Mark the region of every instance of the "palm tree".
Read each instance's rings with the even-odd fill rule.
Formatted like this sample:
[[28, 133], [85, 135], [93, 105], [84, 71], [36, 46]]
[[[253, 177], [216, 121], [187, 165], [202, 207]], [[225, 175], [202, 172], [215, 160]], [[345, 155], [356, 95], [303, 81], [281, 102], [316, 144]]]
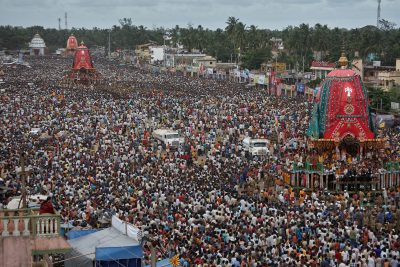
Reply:
[[255, 49], [260, 45], [258, 37], [258, 31], [256, 26], [255, 25], [251, 25], [249, 28], [248, 32], [247, 36], [248, 35], [247, 39], [248, 41], [248, 47], [251, 49]]
[[186, 48], [191, 52], [194, 47], [195, 49], [195, 41], [196, 35], [195, 37], [196, 31], [190, 23], [187, 28], [183, 28], [181, 31], [182, 43], [184, 46]]
[[313, 50], [318, 51], [322, 52], [321, 53], [322, 60], [324, 60], [325, 55], [329, 45], [328, 43], [329, 41], [329, 30], [327, 26], [327, 25], [322, 26], [321, 24], [317, 23], [314, 27], [312, 31], [312, 46]]
[[[246, 32], [245, 28], [247, 27], [241, 22], [240, 22], [235, 25], [234, 34], [234, 39], [235, 47], [239, 48], [238, 49], [243, 51], [245, 48]], [[240, 54], [240, 51], [239, 52]]]
[[229, 17], [226, 23], [227, 25], [225, 29], [225, 31], [226, 31], [228, 35], [232, 37], [234, 35], [236, 24], [238, 23], [239, 19], [234, 18], [236, 17], [230, 16], [232, 17]]
[[203, 51], [204, 47], [206, 46], [206, 42], [205, 33], [203, 27], [200, 25], [198, 25], [197, 29], [195, 31], [195, 47], [201, 51]]
[[180, 43], [180, 29], [179, 25], [177, 25], [171, 30], [172, 43], [175, 47], [176, 46]]

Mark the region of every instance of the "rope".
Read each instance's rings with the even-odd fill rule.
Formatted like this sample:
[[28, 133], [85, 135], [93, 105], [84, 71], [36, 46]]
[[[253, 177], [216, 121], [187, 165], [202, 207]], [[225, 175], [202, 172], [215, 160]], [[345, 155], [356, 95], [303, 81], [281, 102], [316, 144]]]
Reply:
[[94, 254], [96, 253], [94, 252], [90, 252], [92, 253], [89, 253], [73, 257], [68, 258], [60, 261], [52, 262], [54, 264], [63, 262], [73, 259], [78, 258], [89, 255]]

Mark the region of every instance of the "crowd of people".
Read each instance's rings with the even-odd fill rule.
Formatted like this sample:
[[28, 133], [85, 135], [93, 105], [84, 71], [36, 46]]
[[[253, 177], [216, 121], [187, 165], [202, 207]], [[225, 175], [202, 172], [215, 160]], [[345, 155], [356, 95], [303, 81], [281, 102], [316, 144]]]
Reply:
[[[388, 136], [391, 145], [387, 150], [369, 154], [364, 158], [339, 160], [328, 152], [323, 157], [308, 147], [306, 135], [313, 104], [303, 97], [271, 96], [260, 90], [250, 89], [237, 83], [165, 73], [154, 73], [131, 67], [122, 67], [96, 57], [94, 62], [102, 78], [101, 83], [91, 86], [66, 86], [61, 80], [72, 59], [52, 57], [29, 58], [31, 68], [20, 66], [4, 68], [4, 83], [0, 88], [0, 183], [11, 191], [12, 196], [21, 194], [21, 185], [16, 170], [23, 155], [27, 167], [31, 170], [27, 183], [28, 195], [43, 194], [52, 196], [53, 205], [65, 221], [72, 220], [74, 225], [89, 225], [96, 228], [99, 221], [116, 215], [140, 228], [143, 234], [157, 249], [158, 259], [178, 254], [183, 266], [399, 266], [400, 256], [400, 192], [398, 188], [386, 189], [374, 196], [361, 192], [330, 193], [320, 188], [310, 191], [290, 187], [281, 183], [283, 173], [292, 171], [294, 164], [319, 160], [331, 169], [376, 172], [385, 160], [400, 161], [400, 133], [393, 130], [382, 133]], [[269, 155], [250, 157], [243, 148], [242, 139], [248, 137], [270, 139]], [[161, 128], [175, 129], [184, 139], [184, 144], [175, 149], [153, 138], [152, 131]], [[147, 264], [150, 259], [150, 249], [146, 244], [144, 260]], [[4, 198], [2, 205], [6, 205], [10, 198]]]

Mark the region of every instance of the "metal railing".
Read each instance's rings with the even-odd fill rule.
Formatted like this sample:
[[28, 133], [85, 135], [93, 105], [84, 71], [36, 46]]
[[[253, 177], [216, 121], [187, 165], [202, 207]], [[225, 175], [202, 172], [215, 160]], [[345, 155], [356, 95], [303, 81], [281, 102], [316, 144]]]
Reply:
[[0, 210], [0, 236], [4, 237], [11, 236], [22, 236], [45, 237], [55, 237], [60, 236], [60, 215], [54, 214], [47, 214], [39, 215], [38, 210], [26, 209], [20, 209], [18, 210]]
[[384, 165], [384, 169], [385, 169], [389, 172], [396, 172], [400, 171], [400, 162], [386, 162]]

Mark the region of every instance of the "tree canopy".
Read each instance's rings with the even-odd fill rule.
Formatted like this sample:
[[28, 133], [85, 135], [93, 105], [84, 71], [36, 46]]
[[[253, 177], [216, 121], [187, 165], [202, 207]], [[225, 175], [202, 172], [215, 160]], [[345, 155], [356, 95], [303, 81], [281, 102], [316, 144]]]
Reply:
[[[190, 51], [195, 49], [211, 55], [224, 62], [241, 60], [244, 67], [257, 68], [264, 61], [272, 60], [274, 56], [292, 66], [297, 66], [304, 62], [306, 67], [309, 66], [314, 54], [318, 52], [322, 60], [334, 62], [338, 59], [343, 46], [351, 60], [356, 51], [362, 59], [373, 53], [376, 60], [381, 60], [383, 65], [393, 65], [396, 58], [400, 58], [400, 29], [386, 21], [382, 21], [382, 27], [368, 26], [354, 29], [330, 28], [326, 25], [317, 24], [313, 26], [304, 23], [297, 26], [289, 26], [282, 30], [261, 29], [254, 25], [247, 25], [238, 18], [228, 17], [225, 28], [212, 30], [202, 26], [189, 24], [184, 28], [177, 26], [171, 29], [159, 28], [149, 29], [141, 25], [137, 26], [132, 18], [123, 18], [119, 20], [119, 25], [115, 25], [110, 29], [98, 29], [73, 28], [69, 30], [61, 30], [44, 28], [40, 26], [26, 27], [0, 26], [0, 49], [14, 50], [28, 47], [29, 42], [35, 33], [39, 33], [44, 39], [51, 52], [60, 47], [65, 47], [68, 36], [72, 33], [76, 36], [79, 42], [83, 40], [89, 47], [95, 45], [108, 46], [108, 33], [111, 37], [111, 49], [133, 49], [136, 45], [151, 42], [163, 44], [163, 37], [167, 31], [171, 38], [169, 45], [182, 45]], [[284, 49], [278, 51], [278, 55], [273, 55], [274, 45], [271, 41], [273, 37], [283, 40]]]

